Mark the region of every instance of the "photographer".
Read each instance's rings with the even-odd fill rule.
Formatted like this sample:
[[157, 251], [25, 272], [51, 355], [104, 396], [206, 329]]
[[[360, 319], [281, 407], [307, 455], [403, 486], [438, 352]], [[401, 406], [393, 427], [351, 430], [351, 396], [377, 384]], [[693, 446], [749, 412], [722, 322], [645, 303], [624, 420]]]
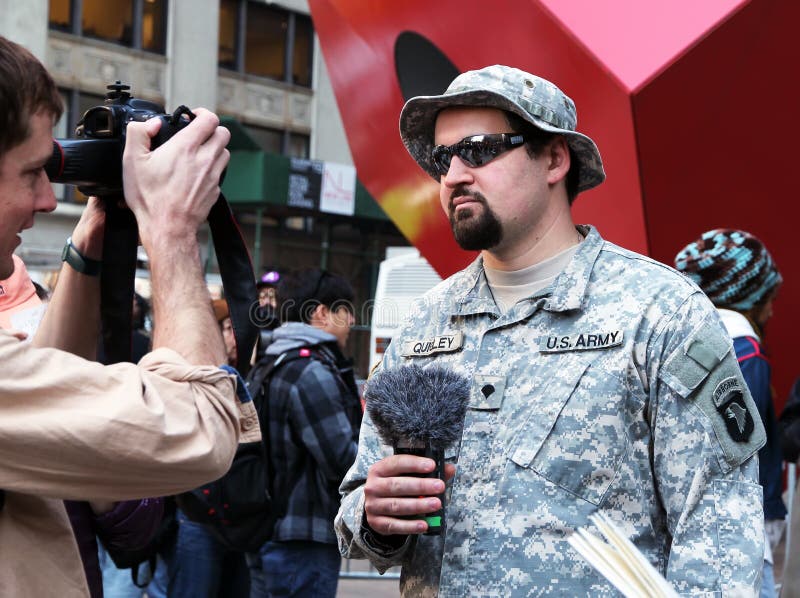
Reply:
[[[211, 112], [197, 108], [197, 118], [158, 149], [150, 152], [150, 139], [159, 132], [160, 120], [128, 124], [123, 163], [124, 196], [138, 223], [141, 241], [150, 258], [154, 313], [153, 350], [136, 365], [126, 363], [105, 366], [92, 362], [99, 328], [99, 278], [93, 273], [101, 259], [104, 217], [101, 201], [91, 198], [73, 234], [56, 291], [32, 344], [21, 343], [13, 335], [0, 330], [0, 484], [5, 498], [0, 519], [0, 594], [17, 596], [90, 596], [77, 544], [62, 500], [90, 500], [95, 513], [107, 512], [119, 500], [179, 493], [223, 474], [230, 465], [238, 440], [258, 440], [258, 424], [252, 404], [236, 401], [236, 378], [216, 366], [225, 362], [225, 351], [204, 286], [196, 233], [219, 194], [219, 178], [228, 161], [228, 134]], [[52, 152], [52, 127], [62, 112], [61, 98], [49, 73], [27, 50], [0, 36], [0, 280], [13, 272], [12, 254], [20, 242], [18, 234], [33, 224], [35, 213], [55, 210], [56, 200], [43, 168]]]

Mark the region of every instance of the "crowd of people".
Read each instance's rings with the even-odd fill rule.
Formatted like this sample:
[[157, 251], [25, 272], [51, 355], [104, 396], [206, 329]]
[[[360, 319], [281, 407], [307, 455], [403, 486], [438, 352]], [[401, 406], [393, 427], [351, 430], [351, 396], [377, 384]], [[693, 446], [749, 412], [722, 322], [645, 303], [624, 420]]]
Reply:
[[[779, 419], [764, 335], [783, 279], [764, 242], [743, 229], [711, 229], [681, 249], [670, 267], [606, 241], [596, 227], [574, 222], [571, 209], [579, 194], [604, 183], [605, 173], [598, 146], [576, 129], [577, 107], [553, 82], [502, 64], [460, 74], [442, 95], [410, 98], [400, 114], [400, 136], [409, 154], [440, 185], [439, 201], [460, 247], [480, 252], [474, 262], [418, 299], [375, 370], [442, 366], [469, 379], [471, 395], [458, 442], [446, 451], [444, 479], [430, 476], [435, 461], [386, 446], [363, 408], [346, 347], [355, 312], [353, 288], [344, 277], [319, 269], [264, 274], [251, 315], [263, 331], [255, 348], [237, 346], [228, 301], [206, 295], [196, 236], [219, 192], [229, 133], [207, 109], [155, 151], [149, 148], [158, 122], [128, 123], [123, 161], [125, 195], [149, 258], [152, 297], [133, 296], [133, 356], [128, 363], [104, 364], [99, 325], [99, 283], [104, 217], [101, 201], [91, 197], [64, 251], [64, 263], [51, 294], [36, 288], [16, 254], [19, 233], [56, 203], [43, 166], [52, 153], [52, 127], [62, 111], [61, 99], [49, 73], [27, 50], [0, 36], [0, 394], [0, 485], [3, 501], [0, 513], [0, 593], [11, 595], [116, 596], [336, 596], [341, 557], [369, 559], [380, 572], [399, 564], [402, 596], [534, 595], [613, 596], [615, 587], [569, 546], [569, 536], [599, 513], [616, 523], [679, 594], [777, 596], [772, 553], [785, 531], [782, 464], [800, 455], [800, 382]], [[224, 476], [242, 443], [263, 442], [275, 516], [268, 538], [257, 550], [231, 549], [208, 526], [192, 519], [174, 498]], [[146, 558], [158, 563], [145, 589], [116, 566], [120, 553], [149, 549]], [[269, 363], [269, 375], [248, 386], [233, 366], [253, 348], [252, 364]], [[430, 535], [424, 515], [442, 507], [439, 495], [446, 495], [446, 529]]]

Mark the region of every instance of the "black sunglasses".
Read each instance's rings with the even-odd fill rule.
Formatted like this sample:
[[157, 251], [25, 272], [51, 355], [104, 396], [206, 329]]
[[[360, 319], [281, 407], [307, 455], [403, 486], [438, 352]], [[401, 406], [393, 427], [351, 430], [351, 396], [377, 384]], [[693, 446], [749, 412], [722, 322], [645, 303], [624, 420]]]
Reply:
[[481, 167], [512, 148], [522, 145], [526, 140], [524, 135], [517, 133], [502, 133], [500, 134], [483, 134], [469, 136], [450, 146], [436, 145], [432, 151], [433, 168], [441, 175], [446, 175], [449, 169], [453, 155], [457, 156], [466, 164], [471, 167]]

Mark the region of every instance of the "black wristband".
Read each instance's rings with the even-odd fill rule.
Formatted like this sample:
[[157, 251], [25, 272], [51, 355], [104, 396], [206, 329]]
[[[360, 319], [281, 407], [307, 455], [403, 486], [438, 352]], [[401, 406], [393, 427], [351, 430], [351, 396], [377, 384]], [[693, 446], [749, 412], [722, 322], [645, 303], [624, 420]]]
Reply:
[[67, 240], [62, 252], [62, 260], [68, 264], [76, 271], [85, 275], [92, 276], [100, 275], [102, 263], [100, 260], [96, 260], [83, 256], [73, 244], [70, 236]]

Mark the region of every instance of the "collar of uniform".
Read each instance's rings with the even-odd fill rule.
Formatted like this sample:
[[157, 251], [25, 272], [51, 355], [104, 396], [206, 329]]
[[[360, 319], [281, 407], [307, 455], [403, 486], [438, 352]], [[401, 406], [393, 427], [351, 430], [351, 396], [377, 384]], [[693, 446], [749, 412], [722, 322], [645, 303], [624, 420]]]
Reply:
[[549, 311], [565, 311], [581, 309], [594, 264], [602, 248], [604, 241], [596, 229], [588, 225], [578, 225], [578, 229], [585, 238], [565, 270], [556, 278], [551, 288], [552, 292], [549, 300], [545, 303], [544, 308]]
[[482, 257], [478, 256], [462, 273], [463, 288], [454, 288], [453, 293], [455, 298], [453, 315], [461, 316], [482, 314], [486, 313], [493, 314], [499, 317], [500, 313], [492, 294], [484, 272]]
[[[550, 311], [567, 311], [581, 308], [591, 273], [604, 241], [596, 229], [589, 225], [578, 225], [578, 229], [585, 238], [567, 268], [557, 277], [552, 286], [536, 294], [533, 298], [548, 294], [548, 290], [552, 291], [544, 308]], [[489, 287], [484, 271], [482, 259], [479, 255], [463, 272], [464, 289], [453, 289], [455, 298], [454, 315], [462, 316], [486, 313], [501, 315]]]

